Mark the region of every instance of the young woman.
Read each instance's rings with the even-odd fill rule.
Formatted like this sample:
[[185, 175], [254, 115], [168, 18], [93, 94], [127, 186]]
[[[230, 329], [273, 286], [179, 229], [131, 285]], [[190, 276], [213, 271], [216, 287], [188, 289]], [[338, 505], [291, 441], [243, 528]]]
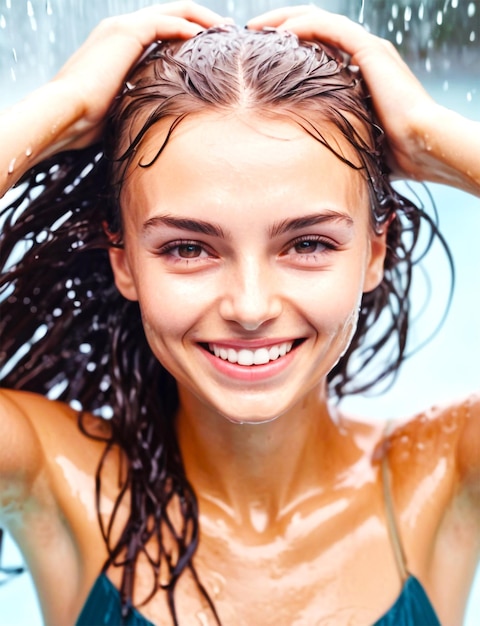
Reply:
[[[47, 624], [283, 624], [460, 624], [479, 550], [479, 401], [477, 397], [393, 425], [363, 422], [345, 417], [331, 400], [370, 387], [396, 370], [403, 358], [409, 318], [408, 297], [412, 257], [423, 212], [391, 188], [392, 177], [444, 182], [480, 195], [480, 126], [434, 104], [391, 46], [346, 19], [311, 7], [284, 9], [254, 19], [246, 30], [221, 25], [223, 18], [197, 5], [180, 1], [103, 22], [53, 81], [1, 116], [1, 191], [20, 181], [4, 213], [2, 322], [3, 380], [0, 408], [2, 521], [20, 546], [36, 584]], [[378, 359], [373, 378], [364, 375]]]

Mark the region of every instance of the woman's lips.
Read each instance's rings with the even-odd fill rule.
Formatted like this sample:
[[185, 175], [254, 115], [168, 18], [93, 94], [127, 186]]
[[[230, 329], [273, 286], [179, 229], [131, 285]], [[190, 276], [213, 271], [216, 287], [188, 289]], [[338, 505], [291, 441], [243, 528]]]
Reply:
[[293, 360], [295, 353], [295, 348], [303, 342], [303, 340], [289, 340], [276, 343], [270, 342], [264, 346], [247, 348], [236, 343], [234, 347], [225, 343], [218, 343], [212, 342], [200, 344], [207, 359], [219, 372], [229, 377], [242, 381], [254, 382], [267, 379], [283, 371]]

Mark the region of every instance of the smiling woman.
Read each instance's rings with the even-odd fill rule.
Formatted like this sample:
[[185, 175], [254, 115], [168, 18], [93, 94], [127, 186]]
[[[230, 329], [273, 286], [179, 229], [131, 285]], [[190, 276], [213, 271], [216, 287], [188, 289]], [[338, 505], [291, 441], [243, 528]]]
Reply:
[[[4, 268], [2, 310], [4, 392], [0, 395], [0, 435], [11, 452], [0, 459], [1, 515], [29, 564], [48, 624], [203, 624], [282, 626], [324, 623], [390, 626], [459, 624], [478, 551], [479, 400], [475, 398], [392, 425], [358, 421], [343, 414], [330, 400], [373, 386], [396, 371], [403, 359], [410, 317], [409, 292], [421, 221], [437, 235], [429, 216], [393, 189], [394, 176], [446, 182], [480, 194], [478, 163], [478, 127], [433, 103], [390, 47], [351, 22], [311, 7], [281, 10], [252, 21], [248, 30], [222, 25], [220, 17], [191, 3], [173, 3], [103, 23], [54, 81], [2, 116], [4, 190], [20, 181], [3, 216], [2, 264]], [[397, 105], [408, 92], [412, 107]]]
[[[349, 345], [356, 327], [362, 292], [374, 290], [382, 280], [386, 233], [376, 234], [371, 227], [367, 185], [357, 170], [347, 167], [326, 147], [283, 116], [275, 120], [253, 115], [235, 107], [231, 113], [215, 112], [185, 118], [165, 144], [160, 158], [148, 168], [137, 168], [128, 175], [120, 199], [124, 246], [111, 249], [110, 256], [118, 288], [126, 298], [139, 301], [147, 340], [155, 356], [175, 378], [181, 406], [184, 394], [193, 393], [233, 422], [270, 421], [298, 404], [299, 397], [318, 392], [318, 380], [326, 376]], [[156, 124], [157, 133], [138, 146], [136, 159], [143, 162], [163, 144], [169, 125]], [[262, 35], [231, 32], [211, 33], [211, 49], [217, 51], [223, 42], [253, 40]], [[250, 369], [256, 357], [267, 362]], [[246, 380], [249, 384], [249, 394], [244, 394]], [[268, 349], [276, 359], [269, 360]]]

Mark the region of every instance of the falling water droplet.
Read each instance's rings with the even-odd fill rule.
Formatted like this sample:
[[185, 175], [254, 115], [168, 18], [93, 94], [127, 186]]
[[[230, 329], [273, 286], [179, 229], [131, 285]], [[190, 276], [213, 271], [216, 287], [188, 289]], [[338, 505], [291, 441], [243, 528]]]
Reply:
[[361, 6], [358, 18], [358, 22], [361, 24], [365, 23], [364, 22], [364, 14], [365, 4], [365, 0], [361, 0]]
[[475, 15], [476, 9], [475, 4], [474, 2], [470, 2], [467, 8], [467, 13], [468, 17], [472, 17]]

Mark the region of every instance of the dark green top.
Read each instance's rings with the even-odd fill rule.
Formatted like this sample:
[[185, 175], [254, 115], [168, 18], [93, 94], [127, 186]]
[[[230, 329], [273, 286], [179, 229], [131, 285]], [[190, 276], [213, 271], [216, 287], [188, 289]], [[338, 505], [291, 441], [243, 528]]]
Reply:
[[[98, 578], [76, 623], [76, 626], [124, 626], [155, 626], [135, 609], [131, 610], [127, 619], [122, 623], [120, 594], [105, 574], [101, 574]], [[373, 626], [441, 626], [433, 608], [422, 586], [415, 577], [409, 576], [405, 582], [398, 598], [388, 612], [377, 621]]]

